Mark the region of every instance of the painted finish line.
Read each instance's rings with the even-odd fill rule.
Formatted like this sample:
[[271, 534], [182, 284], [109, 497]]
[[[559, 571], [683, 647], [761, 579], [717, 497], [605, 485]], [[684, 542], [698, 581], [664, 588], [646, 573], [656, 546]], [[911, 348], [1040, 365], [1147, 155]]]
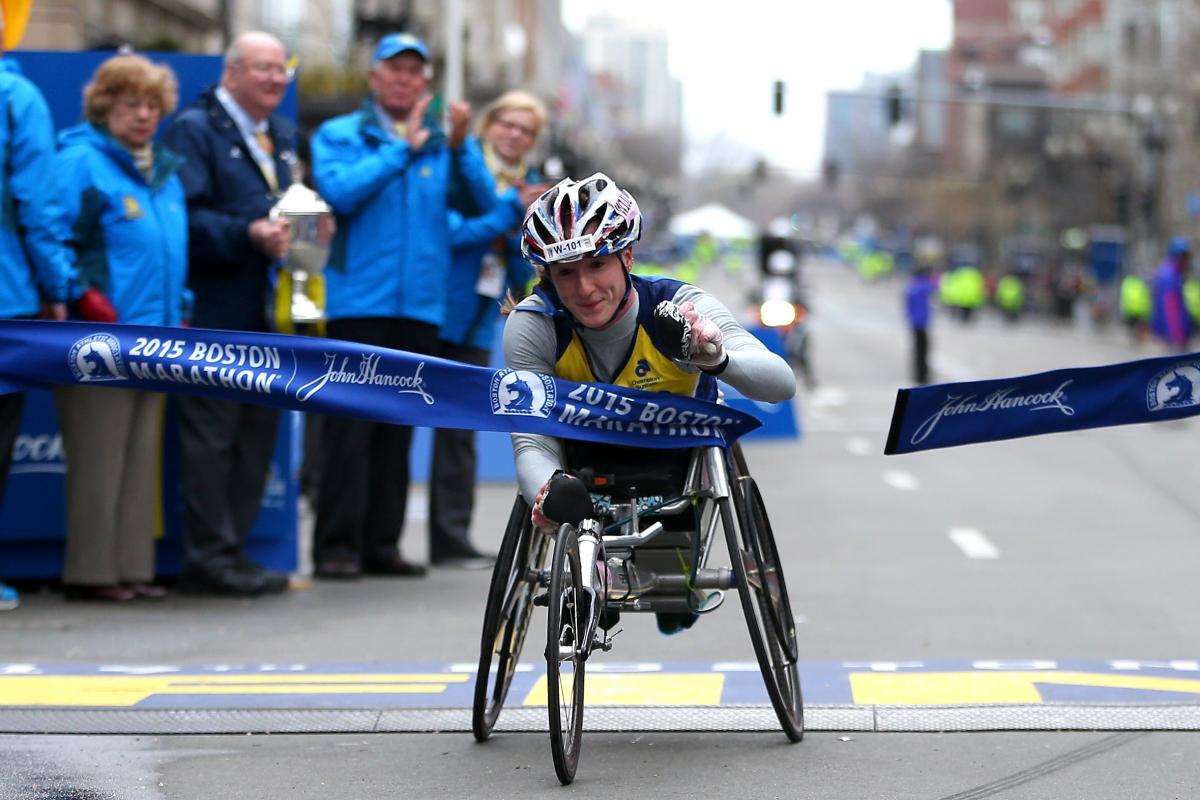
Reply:
[[[171, 665], [0, 663], [0, 708], [177, 709], [305, 709], [470, 708], [473, 695], [475, 664], [341, 664]], [[1188, 705], [1200, 703], [1200, 660], [1024, 661], [801, 662], [801, 679], [806, 705], [943, 705], [1125, 703], [1147, 705]], [[595, 661], [588, 665], [586, 701], [595, 706], [738, 706], [770, 704], [756, 663], [714, 662], [623, 663]], [[546, 677], [543, 665], [520, 664], [507, 703], [508, 707], [546, 705]]]

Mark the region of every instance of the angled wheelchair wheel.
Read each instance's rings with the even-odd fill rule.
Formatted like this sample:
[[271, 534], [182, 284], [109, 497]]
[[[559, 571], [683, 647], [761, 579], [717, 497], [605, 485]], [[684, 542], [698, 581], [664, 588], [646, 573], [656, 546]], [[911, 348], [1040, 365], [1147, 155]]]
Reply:
[[549, 537], [534, 534], [528, 505], [519, 494], [515, 501], [494, 567], [486, 605], [479, 660], [474, 691], [472, 730], [476, 739], [482, 742], [488, 738], [502, 709], [516, 669], [531, 617], [538, 573], [542, 566], [548, 546]]
[[[785, 579], [766, 509], [754, 479], [748, 475], [740, 450], [735, 444], [731, 477], [732, 505], [727, 498], [718, 501], [744, 613], [757, 659], [773, 706], [785, 735], [793, 742], [800, 741], [804, 734], [803, 705], [798, 666], [798, 650], [794, 619], [789, 601]], [[735, 513], [737, 526], [730, 524]]]
[[588, 618], [588, 602], [584, 592], [577, 534], [573, 526], [564, 524], [558, 531], [551, 563], [548, 601], [547, 641], [547, 692], [552, 754], [557, 775], [563, 785], [573, 782], [580, 752], [583, 724], [585, 663], [588, 643], [583, 640]]

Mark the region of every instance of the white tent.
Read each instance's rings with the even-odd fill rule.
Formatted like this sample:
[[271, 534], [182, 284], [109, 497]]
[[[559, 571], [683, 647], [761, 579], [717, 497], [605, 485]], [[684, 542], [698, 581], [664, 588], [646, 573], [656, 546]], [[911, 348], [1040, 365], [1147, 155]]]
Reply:
[[737, 214], [719, 203], [710, 203], [672, 217], [668, 227], [671, 233], [682, 236], [690, 236], [706, 233], [715, 238], [724, 239], [753, 238], [757, 233], [757, 226], [751, 221]]

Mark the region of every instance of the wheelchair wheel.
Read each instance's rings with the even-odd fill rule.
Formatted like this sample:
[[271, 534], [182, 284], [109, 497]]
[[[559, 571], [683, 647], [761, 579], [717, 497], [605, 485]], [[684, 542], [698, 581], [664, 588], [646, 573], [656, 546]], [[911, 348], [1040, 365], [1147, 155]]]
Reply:
[[[792, 742], [801, 741], [804, 732], [803, 705], [798, 666], [798, 651], [794, 620], [781, 564], [766, 509], [754, 480], [748, 475], [739, 449], [735, 449], [731, 491], [735, 502], [732, 509], [729, 499], [718, 500], [728, 547], [738, 583], [740, 597], [755, 653], [771, 700], [784, 733]], [[731, 525], [735, 510], [737, 526]], [[740, 528], [741, 542], [736, 536]]]
[[552, 558], [549, 594], [547, 632], [547, 692], [552, 754], [556, 773], [563, 785], [573, 782], [580, 752], [583, 725], [585, 661], [589, 643], [582, 640], [587, 626], [588, 602], [584, 592], [577, 534], [573, 526], [564, 524], [559, 529]]
[[481, 742], [489, 737], [501, 711], [511, 684], [529, 626], [537, 577], [547, 550], [548, 538], [540, 535], [534, 536], [528, 505], [519, 494], [515, 501], [493, 571], [486, 607], [474, 693], [472, 728], [475, 739]]

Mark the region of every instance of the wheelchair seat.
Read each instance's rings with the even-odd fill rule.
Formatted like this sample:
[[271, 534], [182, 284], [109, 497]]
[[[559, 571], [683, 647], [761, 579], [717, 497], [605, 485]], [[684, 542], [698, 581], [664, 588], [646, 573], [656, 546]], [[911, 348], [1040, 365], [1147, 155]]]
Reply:
[[680, 493], [685, 482], [693, 452], [692, 448], [672, 449], [642, 449], [616, 445], [570, 440], [565, 440], [564, 447], [568, 470], [582, 479], [592, 493], [608, 496], [616, 502], [628, 502], [634, 492], [639, 498], [651, 496], [673, 497]]
[[565, 459], [568, 471], [582, 479], [591, 493], [598, 512], [609, 525], [629, 519], [632, 502], [636, 499], [640, 519], [645, 523], [661, 521], [665, 530], [664, 534], [656, 539], [650, 549], [690, 548], [696, 525], [690, 504], [671, 513], [659, 513], [655, 507], [682, 496], [695, 452], [694, 448], [666, 449], [641, 449], [624, 446], [569, 440], [564, 442]]

